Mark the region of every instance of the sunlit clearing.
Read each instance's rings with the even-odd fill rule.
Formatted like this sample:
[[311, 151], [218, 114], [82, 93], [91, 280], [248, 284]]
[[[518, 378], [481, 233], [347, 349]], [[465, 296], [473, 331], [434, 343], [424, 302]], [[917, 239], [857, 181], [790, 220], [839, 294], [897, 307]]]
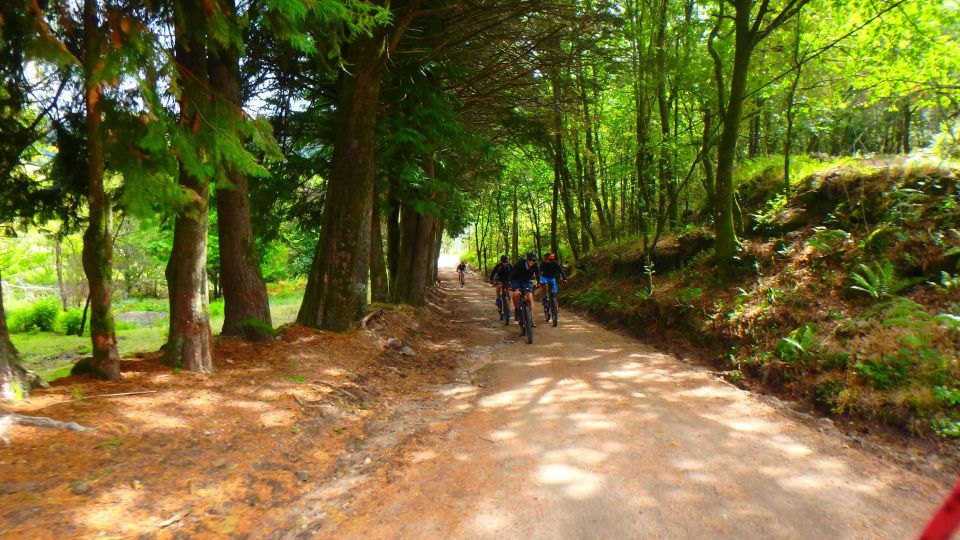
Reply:
[[597, 493], [601, 485], [600, 476], [566, 464], [550, 464], [540, 467], [538, 478], [542, 484], [553, 486], [563, 486], [563, 491], [568, 497], [576, 499], [586, 499]]

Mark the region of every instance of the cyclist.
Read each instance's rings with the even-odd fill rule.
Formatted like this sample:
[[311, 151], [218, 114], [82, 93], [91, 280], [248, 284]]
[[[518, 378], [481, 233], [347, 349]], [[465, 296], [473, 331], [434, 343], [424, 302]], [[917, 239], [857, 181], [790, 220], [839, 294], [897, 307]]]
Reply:
[[515, 317], [520, 323], [519, 304], [519, 295], [521, 291], [525, 294], [528, 305], [533, 306], [533, 292], [532, 282], [537, 279], [539, 272], [539, 268], [537, 265], [537, 255], [532, 251], [527, 254], [525, 258], [517, 262], [512, 268], [510, 277], [512, 301], [514, 305]]
[[[511, 265], [510, 265], [508, 256], [504, 255], [500, 257], [500, 263], [495, 266], [490, 276], [490, 283], [496, 284], [496, 299], [499, 300], [503, 288], [509, 290], [510, 286]], [[503, 306], [505, 310], [508, 306]]]
[[[549, 300], [547, 294], [547, 287], [550, 286], [554, 295], [558, 293], [557, 282], [558, 277], [564, 285], [566, 282], [566, 275], [560, 263], [556, 261], [556, 257], [554, 253], [548, 253], [540, 267], [540, 282], [541, 288], [544, 294], [542, 301], [546, 309], [549, 309]], [[547, 319], [549, 322], [549, 314]]]
[[461, 261], [456, 269], [458, 273], [458, 277], [461, 284], [461, 286], [464, 282], [464, 275], [466, 271], [467, 267], [465, 262]]

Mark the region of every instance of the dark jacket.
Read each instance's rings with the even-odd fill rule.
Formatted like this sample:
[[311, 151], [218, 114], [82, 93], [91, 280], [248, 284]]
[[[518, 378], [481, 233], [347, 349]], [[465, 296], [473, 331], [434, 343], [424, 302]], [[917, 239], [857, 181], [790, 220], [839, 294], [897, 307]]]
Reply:
[[506, 263], [498, 263], [494, 268], [490, 276], [490, 280], [496, 283], [506, 284], [509, 285], [511, 270], [511, 266]]
[[512, 268], [510, 279], [511, 281], [528, 282], [539, 275], [539, 267], [535, 264], [531, 267], [527, 268], [527, 261], [524, 259], [520, 259]]
[[547, 278], [553, 278], [566, 279], [566, 275], [561, 265], [555, 260], [553, 261], [540, 264], [541, 276]]

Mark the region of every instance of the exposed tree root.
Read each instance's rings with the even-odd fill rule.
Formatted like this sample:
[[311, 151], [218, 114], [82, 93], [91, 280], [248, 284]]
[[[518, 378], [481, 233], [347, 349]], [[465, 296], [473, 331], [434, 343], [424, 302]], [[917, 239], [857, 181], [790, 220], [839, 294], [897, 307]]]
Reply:
[[10, 426], [17, 424], [27, 425], [37, 427], [43, 427], [59, 429], [67, 429], [75, 431], [85, 431], [93, 428], [81, 425], [75, 422], [60, 422], [47, 417], [35, 417], [22, 415], [14, 413], [8, 413], [0, 417], [0, 438], [5, 444], [9, 444], [9, 439], [6, 434]]

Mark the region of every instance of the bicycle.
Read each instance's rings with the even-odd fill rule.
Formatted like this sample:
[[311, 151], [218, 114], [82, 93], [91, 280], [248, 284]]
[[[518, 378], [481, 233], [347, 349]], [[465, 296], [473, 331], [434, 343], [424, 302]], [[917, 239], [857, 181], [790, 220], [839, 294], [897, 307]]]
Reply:
[[521, 328], [521, 336], [526, 336], [528, 344], [532, 344], [533, 340], [533, 329], [534, 327], [531, 307], [526, 300], [526, 295], [529, 289], [521, 288], [519, 302], [519, 320]]
[[556, 296], [553, 290], [554, 284], [548, 282], [546, 289], [546, 294], [543, 299], [542, 302], [545, 314], [545, 318], [547, 322], [551, 322], [553, 327], [557, 327], [558, 323], [558, 305]]
[[462, 271], [458, 271], [458, 276], [460, 287], [462, 289], [465, 285], [464, 272]]
[[500, 313], [500, 319], [505, 321], [504, 325], [506, 326], [510, 324], [511, 312], [511, 304], [509, 292], [506, 286], [501, 286], [501, 292], [497, 302], [498, 309]]

